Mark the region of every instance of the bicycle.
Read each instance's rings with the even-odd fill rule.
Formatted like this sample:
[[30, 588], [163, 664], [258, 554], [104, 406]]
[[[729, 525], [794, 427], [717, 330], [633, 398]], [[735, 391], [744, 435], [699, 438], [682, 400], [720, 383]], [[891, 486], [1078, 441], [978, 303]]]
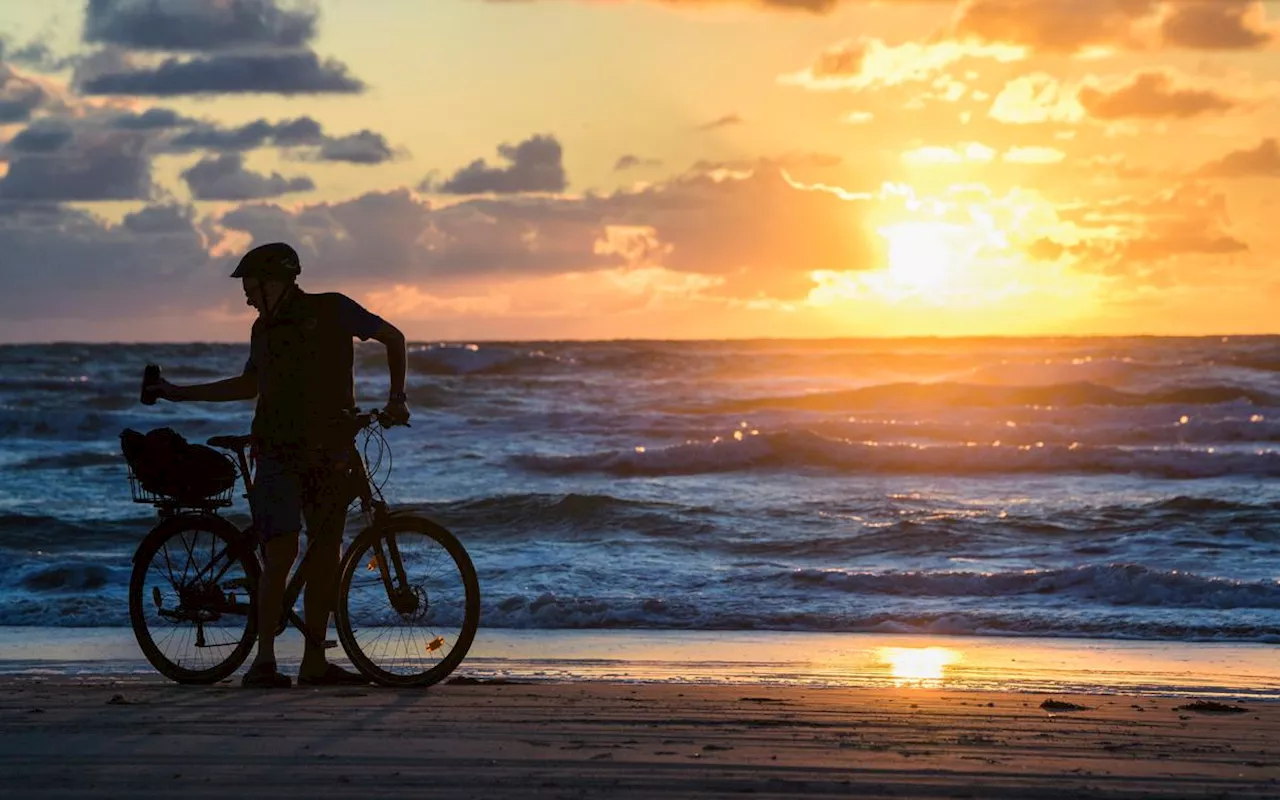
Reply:
[[[373, 436], [388, 451], [381, 430], [392, 423], [382, 411], [352, 414], [355, 433], [365, 432], [365, 449], [353, 463], [354, 494], [368, 522], [342, 555], [334, 621], [340, 643], [356, 669], [373, 682], [385, 686], [431, 686], [448, 676], [463, 661], [479, 626], [480, 594], [475, 568], [465, 548], [449, 530], [411, 511], [390, 509], [367, 463], [368, 444]], [[154, 504], [161, 519], [135, 550], [129, 593], [130, 617], [135, 636], [146, 658], [159, 672], [178, 683], [209, 684], [226, 679], [243, 664], [257, 641], [256, 589], [263, 567], [262, 554], [252, 522], [242, 530], [217, 512], [232, 505], [234, 486], [203, 500], [182, 500], [153, 493], [141, 485], [131, 466], [129, 476], [134, 502]], [[316, 647], [334, 647], [336, 642], [318, 640], [294, 608], [305, 581], [309, 546], [288, 581], [277, 635], [292, 624]], [[405, 652], [384, 665], [375, 654], [376, 644], [406, 645], [404, 634], [384, 640], [389, 626], [397, 621], [424, 626], [431, 637], [418, 647], [410, 636]], [[247, 450], [253, 443], [250, 436], [214, 436], [207, 445], [231, 452], [248, 499], [253, 485]], [[429, 553], [410, 545], [417, 536], [428, 550], [442, 552], [446, 576], [444, 583], [410, 582], [406, 570], [427, 565]], [[165, 654], [162, 645], [179, 635], [195, 651], [187, 658]], [[176, 575], [168, 545], [181, 542], [182, 572]], [[170, 589], [146, 585], [153, 572], [168, 580]], [[163, 554], [163, 570], [153, 570], [153, 561]], [[373, 589], [367, 600], [359, 589]], [[162, 643], [154, 633], [167, 630]]]

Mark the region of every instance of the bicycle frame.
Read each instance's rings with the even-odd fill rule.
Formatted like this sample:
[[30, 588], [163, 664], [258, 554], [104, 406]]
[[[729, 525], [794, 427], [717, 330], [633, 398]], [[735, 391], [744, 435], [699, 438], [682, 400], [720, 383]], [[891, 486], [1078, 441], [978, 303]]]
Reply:
[[[294, 607], [307, 581], [307, 572], [313, 547], [308, 545], [285, 587], [278, 634], [291, 624], [301, 632], [310, 645], [320, 648], [336, 646], [336, 642], [319, 639], [307, 626]], [[371, 526], [378, 525], [392, 514], [380, 490], [369, 477], [364, 460], [352, 443], [353, 460], [352, 479], [362, 512], [369, 518]], [[259, 543], [253, 522], [239, 531], [238, 540], [210, 559], [209, 568], [227, 556], [220, 572], [210, 578], [211, 584], [218, 586], [231, 565], [242, 558], [254, 557], [261, 568], [265, 568], [265, 549]], [[402, 559], [394, 535], [388, 534], [386, 540], [388, 554], [384, 554], [381, 543], [376, 546], [375, 561], [390, 602], [395, 605], [399, 591], [395, 586], [404, 586], [407, 581]], [[240, 440], [235, 449], [246, 498], [252, 503], [253, 481], [245, 440]], [[335, 506], [334, 513], [342, 513], [343, 506]], [[202, 580], [204, 569], [194, 577]], [[198, 630], [198, 639], [203, 639], [203, 630]], [[238, 604], [231, 606], [233, 610], [240, 611]], [[210, 513], [212, 509], [201, 509], [202, 513]], [[249, 587], [256, 593], [258, 586]]]

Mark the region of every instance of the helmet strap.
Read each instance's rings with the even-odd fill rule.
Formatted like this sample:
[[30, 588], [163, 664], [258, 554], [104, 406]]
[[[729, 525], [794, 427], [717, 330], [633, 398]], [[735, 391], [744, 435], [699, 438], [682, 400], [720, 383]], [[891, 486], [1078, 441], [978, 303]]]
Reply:
[[264, 286], [263, 298], [265, 317], [269, 321], [274, 319], [280, 308], [284, 305], [285, 301], [296, 287], [295, 283], [288, 283], [276, 301], [272, 303], [268, 300]]

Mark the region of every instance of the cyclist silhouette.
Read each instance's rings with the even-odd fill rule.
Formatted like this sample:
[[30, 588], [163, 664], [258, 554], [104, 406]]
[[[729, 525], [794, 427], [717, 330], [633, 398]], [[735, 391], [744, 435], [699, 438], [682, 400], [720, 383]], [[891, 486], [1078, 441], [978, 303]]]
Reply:
[[[239, 377], [181, 387], [162, 379], [144, 387], [144, 393], [172, 401], [226, 402], [258, 398], [251, 431], [258, 456], [251, 503], [254, 523], [264, 546], [266, 565], [257, 591], [258, 651], [241, 684], [246, 686], [287, 687], [292, 682], [276, 668], [275, 640], [288, 575], [298, 555], [300, 529], [305, 517], [310, 557], [304, 600], [304, 620], [317, 642], [324, 642], [336, 602], [335, 591], [347, 505], [352, 496], [346, 479], [357, 455], [345, 415], [354, 406], [353, 337], [381, 342], [387, 350], [391, 389], [385, 411], [399, 424], [409, 422], [404, 391], [406, 352], [404, 336], [398, 329], [341, 293], [306, 293], [295, 283], [302, 269], [296, 251], [287, 244], [276, 241], [247, 251], [230, 277], [241, 279], [247, 302], [259, 311], [251, 332], [250, 357]], [[366, 683], [366, 678], [327, 662], [323, 648], [307, 642], [298, 675], [299, 685]]]

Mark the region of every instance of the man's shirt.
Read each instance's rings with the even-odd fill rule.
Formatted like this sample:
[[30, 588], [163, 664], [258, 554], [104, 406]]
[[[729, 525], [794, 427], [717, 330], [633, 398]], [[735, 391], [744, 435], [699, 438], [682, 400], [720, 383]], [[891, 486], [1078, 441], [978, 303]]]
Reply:
[[367, 341], [382, 326], [383, 320], [341, 293], [309, 294], [295, 287], [282, 301], [283, 305], [269, 321], [261, 317], [253, 324], [249, 356], [244, 372], [257, 378], [258, 396], [252, 432], [265, 450], [291, 450], [301, 447], [337, 446], [350, 441], [337, 423], [344, 411], [355, 406], [353, 367], [354, 353], [353, 336]]

